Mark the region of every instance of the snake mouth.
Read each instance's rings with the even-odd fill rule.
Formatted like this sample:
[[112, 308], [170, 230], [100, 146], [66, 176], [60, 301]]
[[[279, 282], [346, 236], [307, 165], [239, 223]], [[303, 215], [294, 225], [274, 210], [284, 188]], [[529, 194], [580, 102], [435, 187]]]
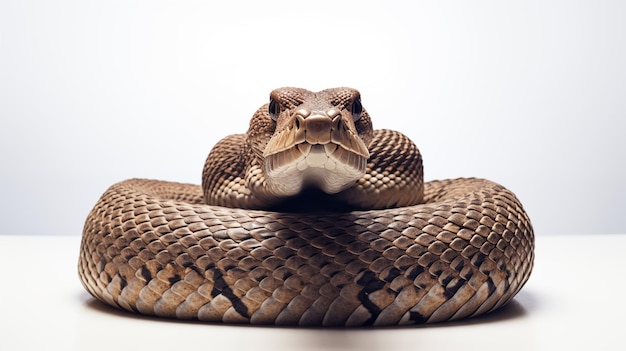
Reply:
[[368, 157], [354, 152], [332, 142], [324, 144], [312, 144], [303, 142], [285, 150], [266, 156], [266, 174], [268, 182], [274, 192], [283, 196], [289, 196], [297, 194], [305, 188], [318, 188], [328, 194], [338, 193], [350, 186], [364, 175]]
[[359, 179], [364, 176], [369, 153], [367, 147], [350, 122], [336, 110], [332, 109], [323, 113], [318, 111], [310, 112], [306, 110], [298, 110], [296, 116], [292, 119], [290, 124], [274, 134], [267, 143], [263, 155], [265, 159], [265, 179], [269, 189], [274, 195], [282, 197], [296, 195], [306, 188], [317, 188], [328, 194], [335, 194], [351, 186]]

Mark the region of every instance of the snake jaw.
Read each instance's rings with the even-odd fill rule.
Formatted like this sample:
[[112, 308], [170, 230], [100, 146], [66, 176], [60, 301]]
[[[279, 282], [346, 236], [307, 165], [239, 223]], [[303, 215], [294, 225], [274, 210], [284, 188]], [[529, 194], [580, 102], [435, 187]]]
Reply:
[[264, 151], [266, 179], [270, 191], [276, 195], [283, 196], [291, 196], [300, 193], [304, 188], [309, 187], [317, 188], [329, 194], [337, 193], [351, 186], [364, 175], [369, 152], [365, 143], [339, 110], [332, 108], [325, 111], [301, 109], [296, 110], [292, 119], [292, 123], [274, 134], [268, 142]]
[[267, 184], [272, 193], [283, 196], [291, 196], [300, 193], [304, 188], [311, 187], [318, 188], [326, 193], [331, 194], [337, 193], [351, 186], [364, 175], [367, 162], [367, 158], [350, 151], [334, 143], [320, 144], [312, 144], [304, 142], [284, 151], [273, 154], [266, 158], [265, 169]]

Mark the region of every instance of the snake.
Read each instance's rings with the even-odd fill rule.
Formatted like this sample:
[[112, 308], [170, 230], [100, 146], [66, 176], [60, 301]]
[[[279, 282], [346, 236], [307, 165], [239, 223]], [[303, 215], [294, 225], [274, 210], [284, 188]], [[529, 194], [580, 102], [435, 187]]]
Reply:
[[498, 183], [482, 178], [459, 178], [424, 181], [422, 155], [414, 143], [402, 133], [385, 129], [373, 129], [372, 120], [362, 104], [360, 91], [350, 88], [335, 88], [314, 92], [300, 88], [286, 87], [272, 90], [269, 101], [254, 113], [246, 133], [227, 136], [215, 144], [204, 163], [201, 185], [135, 178], [115, 183], [106, 190], [85, 219], [77, 271], [83, 286], [94, 297], [107, 305], [142, 315], [230, 324], [266, 324], [292, 326], [387, 326], [444, 322], [483, 315], [507, 305], [528, 281], [534, 263], [534, 232], [529, 218], [515, 194]]

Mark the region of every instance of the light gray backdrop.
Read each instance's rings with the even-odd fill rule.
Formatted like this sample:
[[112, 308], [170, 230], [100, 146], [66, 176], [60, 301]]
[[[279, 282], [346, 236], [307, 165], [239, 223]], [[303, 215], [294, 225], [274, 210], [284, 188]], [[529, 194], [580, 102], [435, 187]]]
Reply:
[[491, 178], [516, 192], [532, 218], [537, 235], [625, 232], [621, 222], [626, 208], [624, 119], [626, 111], [626, 1], [337, 1], [51, 1], [7, 0], [0, 2], [0, 165], [0, 234], [79, 235], [87, 213], [110, 184], [127, 178], [142, 177], [199, 183], [202, 163], [213, 144], [227, 134], [245, 131], [252, 112], [267, 100], [270, 89], [290, 85], [317, 90], [338, 85], [358, 88], [377, 128], [394, 128], [406, 133], [420, 146], [425, 158], [426, 179], [471, 176]]

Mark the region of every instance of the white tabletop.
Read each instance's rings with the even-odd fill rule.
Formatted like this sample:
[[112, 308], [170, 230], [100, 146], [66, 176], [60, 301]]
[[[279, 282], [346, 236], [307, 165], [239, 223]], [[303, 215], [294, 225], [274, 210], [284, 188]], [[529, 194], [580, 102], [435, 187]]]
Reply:
[[616, 350], [626, 348], [623, 338], [626, 307], [624, 296], [626, 285], [623, 269], [626, 252], [626, 235], [586, 235], [582, 236], [541, 236], [537, 238], [535, 268], [528, 283], [510, 304], [501, 310], [486, 316], [454, 323], [398, 328], [342, 329], [230, 326], [192, 322], [182, 322], [137, 316], [107, 307], [94, 300], [82, 287], [77, 277], [77, 260], [80, 240], [78, 236], [56, 237], [30, 236], [0, 236], [0, 265], [2, 272], [0, 283], [0, 350], [51, 349], [76, 350], [258, 350], [402, 350], [430, 349], [435, 350], [553, 350]]

